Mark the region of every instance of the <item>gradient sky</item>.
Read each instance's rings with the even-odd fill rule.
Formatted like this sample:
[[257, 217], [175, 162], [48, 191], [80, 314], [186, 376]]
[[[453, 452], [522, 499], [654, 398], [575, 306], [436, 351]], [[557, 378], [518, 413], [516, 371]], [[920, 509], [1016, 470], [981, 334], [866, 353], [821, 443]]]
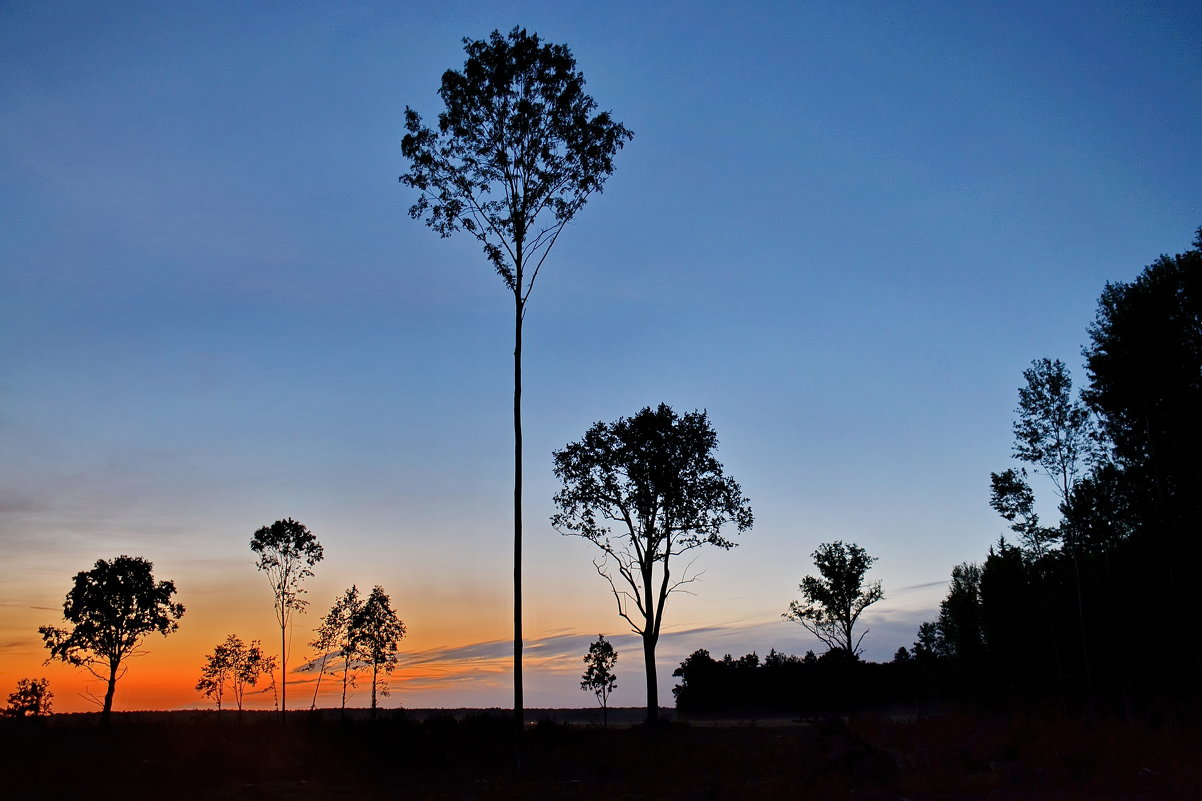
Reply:
[[410, 630], [390, 706], [504, 706], [510, 703], [511, 300], [472, 240], [442, 239], [405, 214], [415, 195], [397, 183], [405, 104], [434, 119], [441, 72], [463, 65], [462, 40], [519, 25], [571, 47], [595, 100], [635, 132], [611, 179], [562, 236], [533, 295], [525, 329], [528, 706], [583, 705], [580, 657], [598, 631], [614, 637], [620, 651], [618, 706], [641, 702], [640, 656], [591, 564], [591, 545], [551, 531], [551, 454], [591, 426], [660, 402], [708, 410], [721, 442], [719, 457], [752, 501], [757, 523], [733, 552], [703, 552], [696, 594], [670, 600], [661, 650], [661, 701], [671, 704], [669, 671], [697, 646], [717, 653], [818, 648], [798, 626], [779, 620], [820, 541], [854, 540], [876, 556], [887, 599], [868, 612], [867, 657], [885, 660], [934, 614], [953, 564], [981, 558], [1005, 527], [988, 507], [989, 472], [1010, 466], [1011, 419], [1022, 371], [1034, 357], [1063, 358], [1074, 370], [1103, 284], [1132, 278], [1160, 253], [1185, 250], [1202, 220], [1202, 7], [1197, 3], [702, 3], [0, 3], [0, 692], [24, 676], [49, 675], [61, 712], [91, 708], [76, 670], [44, 666], [37, 625], [56, 622], [73, 573], [124, 552], [150, 558], [189, 608], [177, 635], [153, 639], [117, 689], [117, 709], [193, 706], [201, 657], [228, 633], [275, 642], [269, 592], [247, 546], [254, 529], [287, 515], [307, 523], [325, 546], [297, 643], [345, 586], [383, 584]]

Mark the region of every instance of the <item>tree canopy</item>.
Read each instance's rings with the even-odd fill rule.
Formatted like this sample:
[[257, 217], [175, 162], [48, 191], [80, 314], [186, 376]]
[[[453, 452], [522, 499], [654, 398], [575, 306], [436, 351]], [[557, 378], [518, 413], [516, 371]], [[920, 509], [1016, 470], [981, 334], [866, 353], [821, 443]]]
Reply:
[[97, 560], [92, 570], [78, 572], [64, 602], [63, 615], [69, 627], [41, 626], [39, 631], [50, 654], [49, 660], [58, 660], [86, 669], [107, 684], [102, 708], [104, 721], [110, 717], [116, 681], [125, 673], [123, 668], [127, 659], [140, 653], [140, 647], [147, 635], [156, 632], [165, 636], [177, 630], [185, 609], [184, 605], [172, 600], [177, 590], [172, 580], [154, 581], [152, 563], [143, 558], [121, 555], [110, 561]]
[[552, 518], [552, 525], [563, 534], [581, 536], [600, 548], [603, 557], [593, 563], [612, 588], [619, 615], [643, 638], [649, 719], [658, 716], [658, 696], [654, 657], [668, 595], [695, 579], [684, 569], [676, 573], [676, 557], [707, 544], [727, 550], [736, 544], [722, 533], [729, 524], [739, 533], [751, 528], [754, 519], [750, 505], [737, 482], [726, 474], [715, 456], [717, 437], [704, 410], [678, 415], [664, 403], [653, 409], [647, 406], [632, 417], [594, 424], [581, 439], [554, 453], [554, 473], [563, 486], [553, 499], [558, 511]]
[[865, 574], [876, 559], [858, 545], [837, 541], [819, 545], [812, 555], [819, 576], [804, 576], [799, 587], [803, 601], [792, 601], [783, 617], [799, 623], [830, 648], [854, 660], [861, 652], [860, 644], [867, 630], [855, 637], [854, 628], [864, 610], [883, 597], [880, 581], [864, 584]]

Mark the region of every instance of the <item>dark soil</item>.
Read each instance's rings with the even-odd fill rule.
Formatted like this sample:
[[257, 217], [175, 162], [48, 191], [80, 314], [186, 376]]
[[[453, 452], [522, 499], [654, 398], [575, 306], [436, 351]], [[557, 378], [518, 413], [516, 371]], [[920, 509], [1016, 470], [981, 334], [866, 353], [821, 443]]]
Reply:
[[106, 729], [95, 715], [66, 715], [38, 721], [0, 720], [0, 744], [7, 780], [0, 797], [18, 799], [247, 799], [306, 801], [313, 799], [608, 799], [934, 799], [1202, 799], [1202, 733], [1193, 725], [1136, 725], [1113, 720], [1016, 716], [983, 718], [951, 714], [909, 721], [870, 716], [772, 725], [709, 721], [704, 725], [670, 722], [653, 729], [640, 726], [612, 728], [547, 721], [530, 725], [524, 734], [521, 770], [511, 719], [503, 714], [471, 713], [418, 715], [389, 711], [378, 716], [292, 713], [284, 725], [271, 713], [141, 713], [117, 714]]

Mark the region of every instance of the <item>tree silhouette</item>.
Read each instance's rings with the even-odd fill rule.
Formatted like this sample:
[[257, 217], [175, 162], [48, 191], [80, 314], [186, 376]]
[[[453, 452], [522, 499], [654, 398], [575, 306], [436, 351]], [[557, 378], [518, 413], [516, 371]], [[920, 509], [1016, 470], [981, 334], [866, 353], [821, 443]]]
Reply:
[[233, 669], [233, 660], [230, 652], [232, 640], [236, 639], [234, 635], [229, 635], [226, 641], [217, 645], [211, 654], [206, 655], [200, 678], [194, 687], [204, 697], [213, 699], [216, 705], [217, 711], [221, 713], [224, 694], [229, 675]]
[[564, 486], [553, 498], [559, 512], [552, 517], [552, 525], [563, 534], [582, 536], [600, 548], [604, 556], [593, 565], [611, 586], [620, 615], [643, 640], [647, 690], [647, 720], [658, 719], [658, 685], [655, 667], [655, 649], [660, 635], [666, 599], [674, 591], [693, 580], [686, 568], [676, 577], [674, 558], [708, 543], [727, 550], [735, 545], [720, 534], [728, 522], [740, 533], [752, 527], [753, 513], [736, 480], [724, 475], [722, 466], [713, 455], [718, 441], [704, 410], [678, 415], [664, 403], [656, 409], [645, 408], [630, 418], [620, 418], [613, 423], [596, 422], [580, 440], [554, 453], [554, 473]]
[[854, 628], [864, 609], [883, 598], [880, 582], [876, 581], [864, 585], [864, 576], [875, 560], [859, 545], [837, 541], [820, 545], [811, 555], [821, 576], [805, 576], [799, 586], [803, 602], [791, 601], [787, 612], [782, 617], [799, 623], [818, 638], [832, 650], [839, 650], [854, 661], [861, 652], [860, 644], [868, 630], [855, 637]]
[[1058, 529], [1041, 526], [1038, 515], [1034, 508], [1035, 501], [1034, 494], [1028, 482], [1026, 468], [1016, 471], [1011, 469], [998, 473], [991, 473], [991, 489], [990, 506], [1010, 523], [1011, 530], [1017, 534], [1025, 555], [1029, 560], [1037, 561], [1047, 554], [1060, 537]]
[[1088, 410], [1081, 401], [1073, 398], [1071, 377], [1063, 361], [1044, 358], [1034, 361], [1024, 373], [1025, 384], [1019, 390], [1019, 403], [1013, 427], [1015, 440], [1014, 457], [1036, 466], [1052, 480], [1061, 501], [1067, 501], [1084, 465], [1093, 451], [1093, 426]]
[[[1143, 631], [1149, 642], [1178, 643], [1183, 657], [1152, 669], [1146, 663], [1132, 668], [1154, 680], [1164, 694], [1177, 694], [1196, 684], [1202, 665], [1202, 642], [1196, 636], [1182, 637], [1181, 632], [1195, 630], [1200, 605], [1194, 573], [1202, 557], [1202, 458], [1202, 352], [1202, 228], [1198, 229], [1191, 249], [1175, 256], [1162, 255], [1130, 282], [1108, 283], [1101, 295], [1084, 354], [1090, 384], [1082, 394], [1108, 439], [1112, 469], [1093, 472], [1092, 499], [1072, 511], [1093, 511], [1092, 521], [1101, 528], [1088, 537], [1096, 542], [1110, 540], [1129, 531], [1129, 541], [1121, 546], [1122, 559], [1108, 561], [1106, 570], [1114, 569], [1113, 583], [1122, 601], [1114, 604], [1126, 619], [1118, 625]], [[1141, 598], [1145, 611], [1139, 614], [1127, 598]], [[1084, 521], [1073, 517], [1074, 535]], [[1101, 613], [1111, 620], [1110, 607]]]
[[[337, 599], [316, 630], [316, 638], [309, 644], [320, 652], [320, 664], [318, 682], [319, 688], [321, 675], [326, 670], [326, 661], [332, 652], [341, 658], [341, 708], [345, 711], [348, 687], [355, 687], [356, 676], [355, 670], [359, 657], [353, 623], [364, 602], [356, 586], [352, 585]], [[318, 693], [315, 688], [314, 707]]]
[[265, 656], [258, 640], [253, 640], [248, 647], [237, 635], [231, 634], [207, 656], [196, 689], [205, 697], [214, 698], [219, 714], [227, 685], [234, 697], [237, 709], [241, 712], [246, 688], [256, 686], [260, 677], [272, 673], [276, 665], [274, 657]]
[[2, 712], [5, 717], [22, 718], [48, 716], [52, 714], [52, 707], [53, 693], [49, 688], [49, 680], [45, 678], [35, 679], [23, 678], [18, 681], [16, 690], [8, 696], [6, 709]]
[[388, 694], [387, 686], [380, 683], [380, 671], [390, 675], [396, 664], [398, 645], [406, 633], [405, 625], [396, 615], [390, 604], [390, 599], [381, 586], [376, 585], [351, 620], [352, 635], [356, 652], [372, 669], [372, 689], [371, 708], [374, 716], [377, 705], [377, 689], [381, 689], [384, 695]]
[[522, 329], [527, 302], [541, 268], [562, 230], [613, 171], [613, 157], [633, 135], [606, 112], [594, 113], [597, 103], [583, 91], [585, 80], [567, 46], [546, 44], [517, 26], [506, 36], [495, 30], [487, 41], [463, 40], [467, 57], [462, 71], [446, 70], [438, 92], [445, 105], [436, 130], [425, 126], [419, 114], [407, 106], [402, 152], [411, 165], [399, 181], [422, 193], [408, 213], [445, 237], [462, 230], [476, 238], [514, 300], [514, 672], [515, 718], [520, 728], [523, 719], [521, 554], [522, 548]]
[[266, 574], [273, 592], [274, 610], [281, 629], [281, 679], [279, 685], [281, 715], [286, 711], [286, 677], [288, 654], [288, 625], [294, 612], [303, 612], [308, 602], [300, 597], [306, 591], [300, 586], [303, 580], [313, 575], [312, 567], [324, 557], [323, 548], [306, 526], [290, 518], [259, 528], [252, 536], [249, 547], [259, 556], [256, 567]]
[[64, 602], [63, 615], [70, 628], [43, 626], [38, 629], [51, 655], [46, 661], [59, 660], [83, 668], [107, 684], [102, 709], [102, 722], [109, 723], [116, 681], [125, 673], [127, 658], [141, 654], [140, 646], [149, 633], [158, 632], [164, 636], [178, 630], [178, 621], [185, 612], [184, 605], [171, 601], [177, 590], [172, 580], [155, 582], [152, 572], [153, 564], [144, 558], [121, 555], [110, 561], [98, 560], [92, 570], [78, 572]]
[[605, 640], [604, 635], [599, 635], [597, 640], [589, 645], [589, 649], [583, 660], [586, 665], [586, 672], [582, 675], [581, 690], [593, 692], [603, 710], [603, 724], [607, 729], [607, 705], [608, 697], [616, 687], [617, 679], [613, 672], [618, 656], [611, 643]]

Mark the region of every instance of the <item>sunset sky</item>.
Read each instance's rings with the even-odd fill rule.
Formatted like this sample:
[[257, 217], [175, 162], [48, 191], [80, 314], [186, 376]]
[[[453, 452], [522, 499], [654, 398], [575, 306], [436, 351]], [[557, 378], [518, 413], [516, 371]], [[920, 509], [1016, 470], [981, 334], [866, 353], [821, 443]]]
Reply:
[[[1185, 250], [1202, 220], [1202, 7], [1199, 3], [313, 3], [6, 2], [0, 14], [0, 699], [25, 676], [49, 676], [59, 712], [94, 709], [79, 671], [44, 661], [38, 626], [58, 622], [72, 575], [118, 553], [147, 557], [188, 607], [178, 634], [152, 638], [117, 688], [116, 709], [192, 707], [202, 656], [229, 633], [275, 645], [270, 592], [247, 544], [254, 529], [288, 515], [307, 524], [326, 548], [295, 631], [298, 655], [320, 615], [348, 585], [383, 585], [409, 629], [388, 706], [506, 706], [511, 704], [511, 299], [473, 241], [441, 238], [405, 214], [416, 196], [397, 182], [405, 105], [434, 120], [441, 72], [463, 65], [462, 39], [520, 26], [572, 49], [594, 99], [635, 133], [607, 184], [562, 235], [533, 294], [525, 328], [527, 706], [591, 705], [578, 686], [587, 642], [603, 632], [619, 647], [617, 706], [642, 702], [640, 653], [591, 563], [591, 545], [551, 530], [551, 454], [590, 427], [665, 401], [679, 411], [707, 409], [720, 440], [719, 458], [749, 496], [757, 521], [732, 552], [702, 551], [696, 595], [671, 598], [660, 653], [662, 703], [672, 704], [670, 671], [696, 647], [716, 654], [819, 649], [800, 627], [780, 620], [820, 541], [856, 541], [874, 554], [887, 599], [867, 612], [866, 657], [886, 660], [935, 614], [953, 564], [981, 558], [1006, 527], [988, 506], [989, 473], [1010, 466], [1011, 420], [1023, 368], [1040, 356], [1065, 359], [1081, 384], [1080, 353], [1104, 282], [1131, 279], [1160, 253]], [[312, 675], [291, 675], [290, 707], [308, 706]]]

